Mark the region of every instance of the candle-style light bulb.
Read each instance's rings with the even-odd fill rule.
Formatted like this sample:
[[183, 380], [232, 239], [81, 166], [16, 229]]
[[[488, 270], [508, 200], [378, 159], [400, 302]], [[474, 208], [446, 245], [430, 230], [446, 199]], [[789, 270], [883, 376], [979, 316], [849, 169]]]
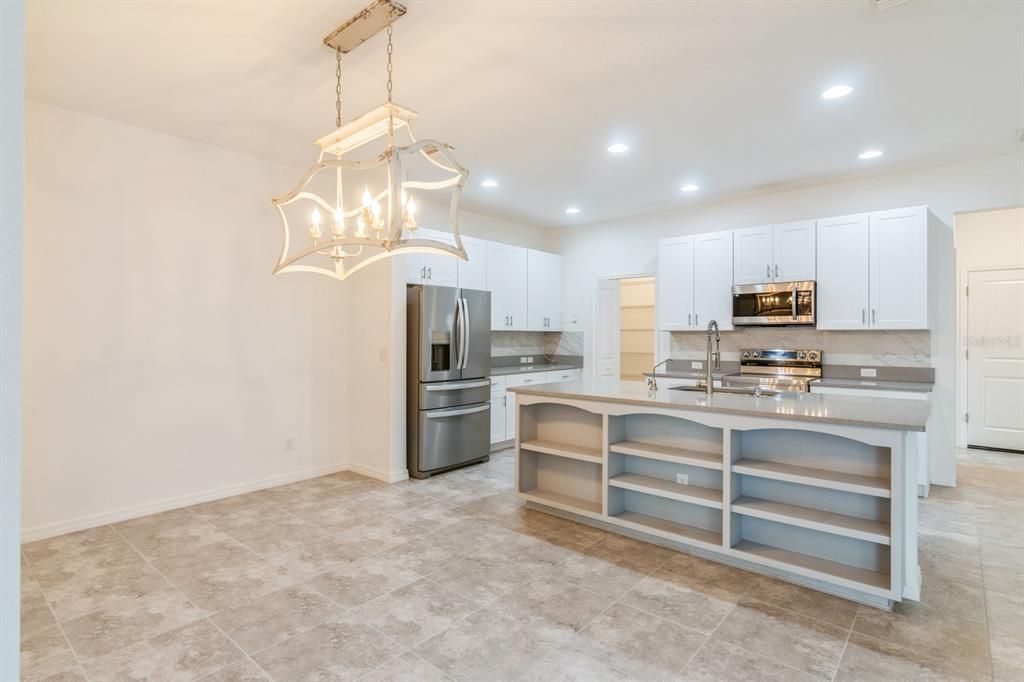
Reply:
[[417, 228], [416, 211], [416, 204], [414, 198], [410, 197], [406, 203], [405, 210], [405, 218], [404, 220], [405, 228], [411, 231], [415, 231]]
[[364, 208], [368, 208], [372, 205], [373, 201], [372, 197], [369, 192], [368, 188], [364, 188], [364, 193], [362, 197], [362, 204]]
[[321, 217], [320, 213], [317, 208], [314, 207], [311, 216], [312, 225], [309, 230], [311, 238], [315, 240], [319, 239], [322, 235], [322, 231], [320, 227]]
[[334, 214], [334, 224], [332, 228], [333, 234], [337, 236], [344, 236], [344, 214], [341, 207], [336, 207]]

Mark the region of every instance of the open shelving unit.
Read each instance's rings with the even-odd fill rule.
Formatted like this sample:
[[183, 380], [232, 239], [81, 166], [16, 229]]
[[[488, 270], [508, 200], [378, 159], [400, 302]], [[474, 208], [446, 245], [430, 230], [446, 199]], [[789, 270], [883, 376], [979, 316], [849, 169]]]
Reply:
[[712, 426], [681, 415], [642, 411], [630, 412], [583, 409], [587, 404], [534, 401], [520, 405], [520, 428], [517, 453], [517, 491], [523, 499], [678, 549], [694, 548], [726, 562], [839, 592], [876, 605], [899, 597], [900, 547], [892, 510], [897, 498], [892, 449], [828, 432], [778, 426], [738, 428], [725, 419]]
[[834, 435], [812, 431], [777, 428], [734, 431], [730, 433], [730, 498], [727, 504], [728, 547], [737, 555], [758, 564], [795, 571], [802, 575], [878, 595], [889, 594], [892, 588], [893, 534], [891, 523], [891, 450]]
[[565, 405], [521, 406], [519, 417], [519, 452], [517, 474], [517, 491], [526, 499], [564, 511], [592, 517], [601, 515], [603, 510], [603, 490], [604, 452], [603, 419], [601, 415]]

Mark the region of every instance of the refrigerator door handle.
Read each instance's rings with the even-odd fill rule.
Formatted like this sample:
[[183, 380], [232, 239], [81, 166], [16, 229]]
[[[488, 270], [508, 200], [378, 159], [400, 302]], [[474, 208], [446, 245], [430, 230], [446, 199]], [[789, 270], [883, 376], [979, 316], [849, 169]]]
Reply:
[[468, 358], [470, 346], [470, 337], [469, 333], [470, 325], [468, 301], [465, 297], [460, 299], [463, 311], [462, 320], [463, 329], [462, 330], [462, 360], [460, 368], [465, 369], [468, 364]]
[[428, 419], [435, 419], [459, 416], [477, 413], [490, 409], [490, 403], [488, 402], [475, 407], [437, 410], [423, 411], [423, 416]]
[[489, 378], [475, 381], [454, 383], [450, 382], [446, 382], [438, 384], [431, 384], [423, 387], [428, 392], [440, 392], [460, 390], [474, 388], [478, 388], [491, 385]]
[[462, 365], [462, 349], [464, 332], [463, 323], [463, 312], [461, 298], [456, 298], [456, 304], [453, 335], [455, 355], [455, 361], [453, 369], [461, 369]]

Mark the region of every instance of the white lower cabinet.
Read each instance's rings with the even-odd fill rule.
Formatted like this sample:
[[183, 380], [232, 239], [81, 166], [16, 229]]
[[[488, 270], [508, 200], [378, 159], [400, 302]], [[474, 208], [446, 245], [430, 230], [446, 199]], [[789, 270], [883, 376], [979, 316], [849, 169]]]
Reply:
[[506, 391], [508, 387], [580, 380], [582, 369], [567, 369], [545, 372], [537, 372], [491, 377], [491, 444], [514, 440], [516, 425], [516, 406], [515, 395]]
[[506, 440], [506, 405], [507, 395], [503, 392], [499, 395], [492, 395], [491, 400], [491, 408], [490, 427], [491, 431], [490, 440], [491, 444], [502, 442]]

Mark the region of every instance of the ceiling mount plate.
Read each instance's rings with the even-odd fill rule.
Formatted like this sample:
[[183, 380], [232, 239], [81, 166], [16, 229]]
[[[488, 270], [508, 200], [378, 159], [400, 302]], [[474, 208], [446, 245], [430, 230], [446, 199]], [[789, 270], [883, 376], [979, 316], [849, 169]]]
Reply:
[[339, 27], [324, 39], [324, 44], [334, 50], [339, 50], [343, 53], [347, 53], [378, 33], [406, 13], [406, 8], [401, 4], [392, 0], [376, 0]]

